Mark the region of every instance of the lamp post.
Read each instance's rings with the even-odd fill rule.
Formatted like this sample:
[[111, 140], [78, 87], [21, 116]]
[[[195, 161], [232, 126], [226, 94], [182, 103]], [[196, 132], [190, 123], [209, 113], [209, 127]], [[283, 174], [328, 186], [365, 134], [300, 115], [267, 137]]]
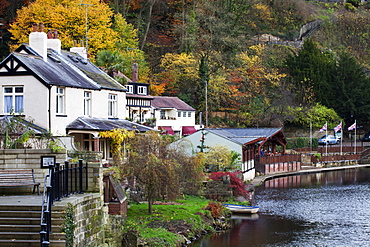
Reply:
[[85, 6], [85, 13], [86, 11], [85, 18], [85, 22], [86, 28], [85, 32], [86, 32], [85, 36], [86, 50], [87, 55], [88, 53], [88, 8], [89, 6], [93, 6], [93, 4], [87, 4], [81, 3], [79, 5], [81, 6]]
[[205, 83], [205, 100], [206, 120], [205, 127], [208, 127], [208, 84], [206, 80]]

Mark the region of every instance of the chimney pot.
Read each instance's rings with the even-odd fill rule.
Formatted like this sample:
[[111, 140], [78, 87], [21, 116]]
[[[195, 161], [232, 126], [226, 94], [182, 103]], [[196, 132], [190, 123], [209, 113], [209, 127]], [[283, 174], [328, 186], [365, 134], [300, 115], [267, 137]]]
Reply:
[[50, 39], [52, 38], [52, 32], [49, 28], [47, 35], [47, 38]]
[[44, 25], [41, 21], [39, 24], [39, 28], [40, 30], [38, 31], [43, 32], [44, 32]]
[[33, 28], [33, 32], [37, 32], [37, 24], [35, 23], [32, 24]]
[[58, 30], [56, 29], [54, 29], [54, 39], [58, 39]]

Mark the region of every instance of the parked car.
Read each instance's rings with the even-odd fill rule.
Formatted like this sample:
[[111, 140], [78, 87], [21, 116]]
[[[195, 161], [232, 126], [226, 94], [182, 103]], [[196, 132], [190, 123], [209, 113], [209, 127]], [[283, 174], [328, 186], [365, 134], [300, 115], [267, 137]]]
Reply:
[[324, 145], [328, 144], [329, 145], [333, 145], [338, 143], [341, 141], [338, 138], [333, 135], [326, 135], [322, 136], [318, 141], [319, 146], [320, 145]]
[[370, 140], [370, 131], [366, 133], [361, 140], [361, 141], [365, 142], [369, 142]]

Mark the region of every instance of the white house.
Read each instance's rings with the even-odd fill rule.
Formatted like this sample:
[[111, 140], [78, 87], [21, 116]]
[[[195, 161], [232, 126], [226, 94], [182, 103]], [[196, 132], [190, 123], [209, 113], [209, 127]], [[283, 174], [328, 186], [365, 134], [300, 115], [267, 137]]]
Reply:
[[34, 24], [34, 29], [29, 38], [29, 44], [23, 44], [0, 63], [0, 83], [1, 87], [0, 104], [0, 115], [5, 116], [13, 113], [20, 114], [33, 119], [33, 123], [48, 130], [55, 136], [64, 136], [69, 135], [74, 136], [80, 149], [94, 151], [103, 151], [104, 157], [108, 159], [109, 147], [107, 140], [100, 140], [98, 134], [102, 130], [108, 130], [113, 127], [117, 128], [121, 127], [143, 131], [151, 129], [147, 127], [135, 124], [126, 120], [126, 88], [90, 62], [86, 57], [76, 53], [61, 50], [61, 43], [56, 33], [52, 34], [49, 30], [48, 36], [43, 30], [43, 25], [39, 25], [39, 31]]
[[177, 134], [181, 136], [186, 136], [195, 132], [196, 132], [195, 123], [195, 109], [190, 106], [180, 99], [176, 97], [154, 96], [154, 98], [152, 101], [152, 113], [156, 121], [156, 128], [164, 131], [168, 134]]
[[128, 114], [128, 118], [134, 122], [150, 125], [166, 134], [185, 136], [190, 134], [196, 132], [195, 115], [196, 110], [177, 97], [157, 96], [149, 96], [149, 84], [138, 82], [138, 64], [134, 63], [132, 67], [132, 79], [130, 79], [118, 71], [114, 76], [124, 77], [128, 83], [126, 86], [127, 91], [126, 98], [126, 110]]
[[276, 146], [283, 146], [283, 153], [285, 150], [286, 140], [281, 128], [218, 128], [214, 129], [202, 129], [181, 139], [177, 143], [184, 141], [186, 144], [181, 146], [190, 154], [194, 154], [201, 151], [206, 152], [209, 148], [217, 146], [223, 146], [240, 154], [242, 159], [241, 170], [243, 172], [244, 180], [249, 180], [255, 178], [255, 159], [260, 155], [260, 151], [263, 150], [268, 151], [272, 153], [276, 152]]

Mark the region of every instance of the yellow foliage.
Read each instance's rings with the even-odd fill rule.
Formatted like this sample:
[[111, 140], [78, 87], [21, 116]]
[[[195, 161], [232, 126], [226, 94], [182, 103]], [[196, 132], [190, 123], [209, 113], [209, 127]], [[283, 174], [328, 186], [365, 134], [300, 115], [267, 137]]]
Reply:
[[243, 66], [238, 69], [245, 78], [248, 78], [249, 81], [253, 83], [258, 89], [260, 85], [264, 83], [264, 80], [275, 86], [279, 86], [280, 80], [286, 76], [286, 74], [280, 72], [274, 68], [270, 68], [266, 66], [263, 60], [263, 54], [265, 47], [262, 45], [256, 45], [249, 47], [249, 50], [238, 55], [237, 58]]
[[211, 147], [209, 151], [205, 153], [204, 158], [205, 158], [205, 162], [207, 165], [211, 165], [218, 166], [220, 169], [230, 165], [231, 163], [231, 152], [227, 147], [223, 146], [215, 145], [217, 146]]
[[115, 156], [113, 160], [118, 161], [121, 159], [122, 155], [122, 149], [126, 140], [135, 136], [135, 132], [134, 131], [130, 131], [126, 129], [113, 129], [113, 130], [101, 132], [99, 134], [100, 137], [105, 138], [109, 138], [111, 141], [111, 151], [114, 156]]
[[[119, 21], [115, 29], [112, 29], [112, 19], [114, 14], [110, 7], [102, 1], [96, 0], [64, 0], [38, 0], [30, 2], [30, 4], [17, 11], [17, 20], [11, 26], [10, 31], [13, 36], [12, 38], [18, 43], [28, 43], [28, 38], [29, 34], [32, 30], [32, 23], [38, 23], [43, 22], [45, 26], [45, 33], [49, 29], [57, 29], [59, 34], [63, 49], [68, 49], [75, 46], [74, 41], [85, 46], [86, 24], [88, 27], [88, 37], [89, 53], [93, 58], [96, 53], [101, 50], [113, 50], [123, 41], [120, 39], [126, 35], [121, 31], [128, 31], [126, 27], [120, 28], [118, 24], [123, 24], [122, 17], [118, 17]], [[132, 38], [132, 33], [136, 30], [130, 30], [128, 37]], [[86, 10], [88, 19], [86, 23]], [[80, 4], [89, 4], [89, 6]], [[14, 44], [12, 49], [16, 48]]]
[[184, 53], [179, 54], [167, 53], [162, 57], [161, 62], [161, 67], [166, 70], [171, 71], [175, 74], [186, 76], [197, 77], [198, 74], [199, 62], [192, 54], [188, 54]]

